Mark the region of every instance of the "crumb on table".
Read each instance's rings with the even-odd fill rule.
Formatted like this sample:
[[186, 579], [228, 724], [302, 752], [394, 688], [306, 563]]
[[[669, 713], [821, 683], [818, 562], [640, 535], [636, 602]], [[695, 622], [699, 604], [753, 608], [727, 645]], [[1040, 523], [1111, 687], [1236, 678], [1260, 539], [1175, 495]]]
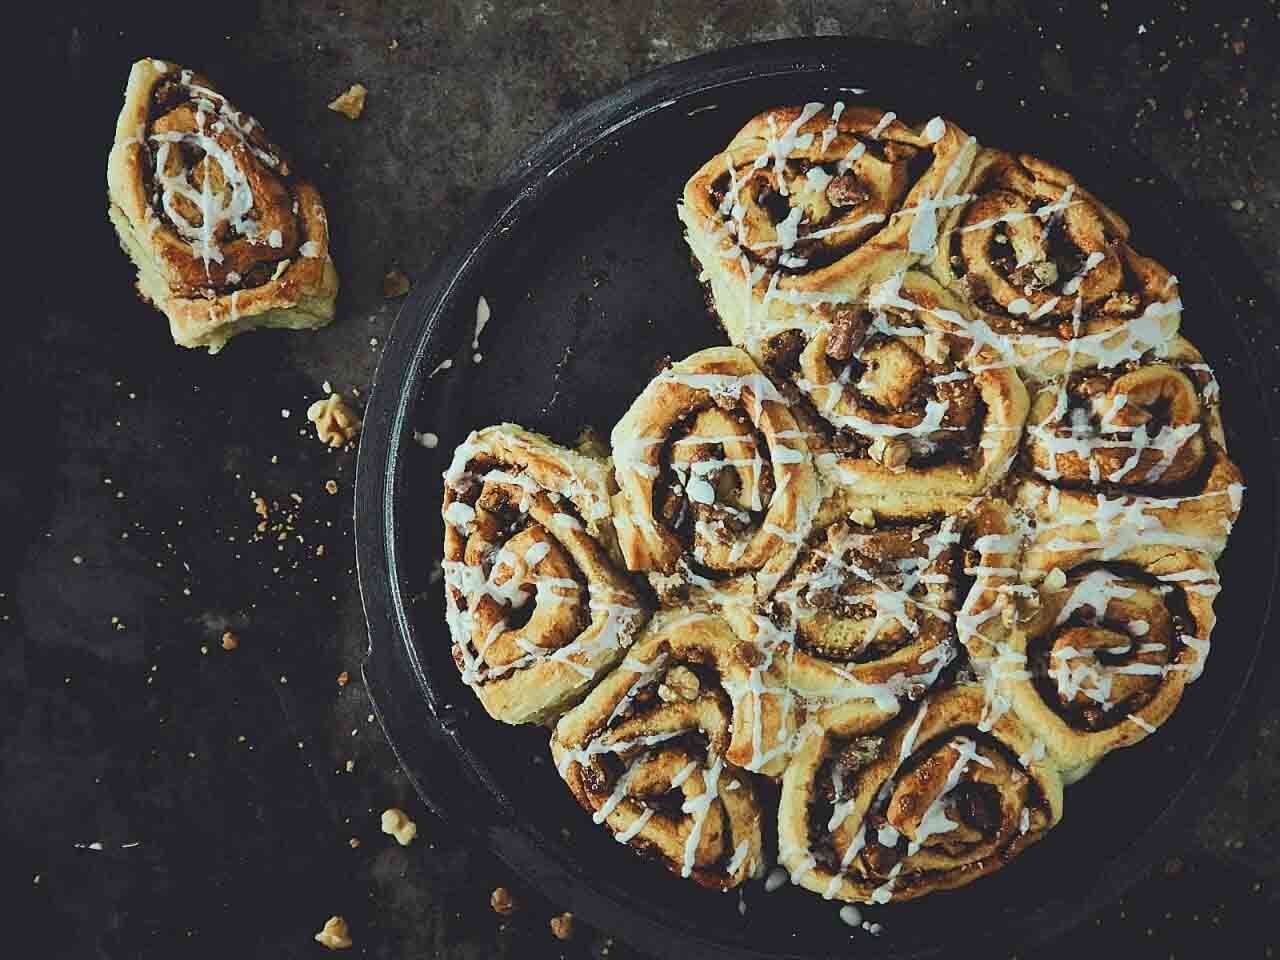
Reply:
[[411, 284], [406, 274], [398, 270], [390, 270], [384, 276], [382, 284], [384, 297], [389, 299], [403, 296], [409, 292]]
[[389, 808], [382, 813], [381, 820], [381, 828], [383, 833], [393, 836], [402, 847], [410, 844], [416, 836], [417, 832], [416, 824], [401, 810], [397, 808]]
[[507, 888], [500, 886], [492, 891], [490, 902], [492, 910], [501, 916], [509, 916], [519, 908], [515, 899]]
[[562, 941], [567, 941], [572, 939], [574, 930], [573, 921], [573, 913], [566, 912], [550, 918], [550, 927], [551, 931], [556, 938]]
[[352, 120], [359, 118], [363, 111], [368, 91], [362, 84], [357, 83], [352, 85], [345, 91], [328, 104], [328, 108], [347, 117]]
[[330, 950], [347, 949], [353, 945], [347, 923], [344, 918], [339, 915], [334, 915], [328, 919], [321, 930], [314, 935], [315, 940]]
[[307, 417], [315, 426], [318, 439], [330, 446], [336, 448], [352, 441], [358, 435], [361, 428], [361, 420], [346, 403], [341, 393], [333, 393], [324, 399], [315, 402], [308, 408]]

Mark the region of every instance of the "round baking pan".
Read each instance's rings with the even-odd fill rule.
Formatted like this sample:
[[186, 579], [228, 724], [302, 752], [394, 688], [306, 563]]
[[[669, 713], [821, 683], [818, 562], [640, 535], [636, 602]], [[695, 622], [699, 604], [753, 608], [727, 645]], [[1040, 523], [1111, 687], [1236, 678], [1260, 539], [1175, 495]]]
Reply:
[[[1235, 242], [1121, 145], [1124, 138], [1030, 84], [979, 93], [951, 54], [889, 43], [825, 38], [769, 43], [701, 57], [652, 72], [577, 113], [516, 160], [430, 277], [421, 279], [401, 310], [368, 402], [357, 473], [356, 522], [359, 575], [371, 640], [364, 676], [387, 736], [425, 803], [457, 831], [491, 847], [510, 867], [565, 908], [645, 950], [684, 957], [823, 957], [855, 949], [865, 957], [926, 957], [987, 947], [1006, 952], [1055, 936], [1119, 894], [1168, 850], [1227, 766], [1231, 725], [1243, 720], [1276, 585], [1275, 449], [1261, 388], [1241, 332], [1238, 311], [1267, 301], [1260, 282], [1243, 271]], [[578, 807], [550, 764], [545, 729], [506, 727], [489, 719], [459, 678], [451, 658], [439, 579], [441, 475], [455, 446], [475, 427], [510, 420], [570, 443], [586, 425], [607, 433], [663, 360], [725, 341], [706, 310], [674, 210], [683, 182], [749, 118], [769, 106], [836, 99], [873, 104], [915, 122], [943, 113], [987, 144], [1035, 153], [1061, 164], [1130, 220], [1138, 248], [1179, 274], [1186, 308], [1182, 327], [1215, 368], [1222, 386], [1229, 445], [1249, 484], [1244, 513], [1223, 561], [1218, 627], [1208, 669], [1157, 736], [1109, 758], [1066, 795], [1064, 822], [1008, 867], [961, 890], [866, 911], [886, 927], [879, 939], [841, 924], [834, 904], [791, 886], [767, 896], [759, 882], [725, 895], [702, 890], [617, 844]], [[473, 348], [478, 297], [492, 307], [492, 319]], [[439, 434], [435, 450], [414, 442], [415, 431]], [[453, 368], [431, 376], [438, 364], [451, 357]]]

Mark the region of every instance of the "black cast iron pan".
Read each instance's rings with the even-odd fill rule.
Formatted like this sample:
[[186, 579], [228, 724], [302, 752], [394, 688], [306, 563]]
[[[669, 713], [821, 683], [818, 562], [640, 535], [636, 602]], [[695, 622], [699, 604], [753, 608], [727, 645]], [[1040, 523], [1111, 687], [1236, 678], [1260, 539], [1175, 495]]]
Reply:
[[[705, 56], [653, 72], [589, 106], [547, 135], [514, 164], [432, 275], [414, 287], [386, 347], [367, 408], [355, 494], [359, 575], [371, 639], [364, 676], [387, 736], [426, 804], [458, 830], [489, 846], [532, 884], [581, 917], [651, 952], [684, 957], [824, 957], [856, 950], [864, 957], [926, 957], [988, 945], [1004, 952], [1056, 935], [1114, 897], [1164, 853], [1226, 763], [1230, 733], [1248, 700], [1276, 582], [1275, 443], [1237, 313], [1246, 302], [1267, 303], [1259, 282], [1242, 271], [1235, 244], [1120, 145], [1124, 139], [1030, 85], [978, 93], [950, 54], [883, 42], [828, 39], [769, 43]], [[914, 122], [944, 113], [984, 143], [1035, 152], [1066, 167], [1132, 222], [1138, 246], [1179, 274], [1185, 303], [1184, 329], [1215, 367], [1223, 388], [1230, 447], [1249, 483], [1245, 511], [1223, 562], [1218, 626], [1209, 667], [1156, 738], [1105, 761], [1086, 781], [1068, 790], [1063, 824], [1009, 867], [960, 891], [870, 911], [887, 929], [880, 940], [842, 925], [832, 904], [795, 888], [769, 895], [752, 883], [741, 914], [738, 894], [702, 892], [616, 843], [578, 808], [549, 763], [545, 730], [505, 727], [489, 719], [457, 677], [443, 616], [442, 586], [431, 575], [441, 554], [441, 475], [453, 448], [473, 428], [510, 419], [568, 442], [587, 424], [607, 433], [667, 354], [676, 357], [724, 340], [706, 312], [673, 209], [685, 179], [751, 116], [769, 106], [835, 98], [876, 104]], [[475, 309], [482, 294], [493, 308], [478, 364], [471, 359]], [[437, 450], [413, 442], [414, 430], [439, 434]], [[451, 356], [455, 368], [430, 379], [436, 365]]]

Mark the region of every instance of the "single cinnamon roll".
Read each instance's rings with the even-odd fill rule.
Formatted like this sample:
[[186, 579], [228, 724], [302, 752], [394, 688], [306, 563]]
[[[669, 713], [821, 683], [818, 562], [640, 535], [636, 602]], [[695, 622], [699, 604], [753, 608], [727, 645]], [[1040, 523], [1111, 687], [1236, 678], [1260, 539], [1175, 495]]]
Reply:
[[672, 871], [708, 887], [727, 889], [758, 873], [762, 867], [761, 838], [762, 811], [749, 769], [778, 772], [785, 761], [784, 751], [793, 732], [793, 711], [771, 650], [739, 640], [725, 621], [709, 613], [685, 609], [659, 612], [621, 664], [557, 724], [550, 746], [558, 769], [575, 796], [597, 823], [606, 823], [619, 841], [663, 862]]
[[1242, 506], [1243, 486], [1239, 470], [1227, 455], [1221, 419], [1219, 389], [1212, 372], [1192, 345], [1180, 337], [1172, 340], [1163, 360], [1078, 373], [1043, 384], [1032, 401], [1024, 446], [1026, 461], [1036, 479], [1022, 483], [1017, 497], [1022, 506], [1035, 514], [1042, 530], [1090, 524], [1100, 544], [1113, 555], [1137, 544], [1157, 543], [1194, 549], [1216, 557], [1222, 550]]
[[888, 715], [896, 712], [901, 702], [921, 699], [956, 658], [963, 641], [974, 632], [1000, 637], [1007, 628], [1021, 538], [1007, 507], [995, 500], [976, 501], [959, 513], [923, 522], [888, 522], [867, 514], [838, 520], [812, 535], [796, 562], [768, 602], [749, 612], [738, 606], [724, 609], [741, 636], [783, 638], [790, 647], [788, 684], [810, 715], [820, 718], [852, 702], [869, 703]]
[[1109, 368], [1163, 346], [1178, 330], [1181, 309], [1176, 280], [1160, 264], [1137, 253], [1129, 244], [1129, 225], [1064, 171], [1036, 157], [983, 148], [958, 191], [967, 201], [948, 212], [943, 227], [944, 238], [927, 267], [946, 287], [976, 305], [978, 315], [966, 323], [967, 334], [981, 342], [1002, 343], [1019, 369], [1037, 377], [1087, 367]]
[[330, 322], [339, 281], [330, 255], [327, 220], [321, 197], [311, 185], [296, 178], [282, 150], [268, 139], [258, 121], [230, 104], [202, 75], [158, 60], [146, 59], [133, 64], [108, 163], [109, 214], [125, 250], [138, 268], [138, 292], [168, 317], [175, 343], [218, 351], [236, 334], [259, 327], [314, 328]]
[[705, 274], [716, 309], [731, 341], [754, 353], [751, 344], [772, 332], [772, 325], [799, 307], [824, 303], [835, 305], [861, 296], [872, 282], [934, 253], [940, 215], [951, 204], [977, 149], [973, 139], [940, 116], [917, 128], [900, 123], [894, 113], [836, 102], [830, 108], [820, 103], [774, 109], [753, 118], [718, 156], [711, 159], [687, 182], [679, 213], [694, 255]]
[[909, 270], [874, 286], [867, 303], [814, 311], [809, 329], [790, 328], [768, 339], [762, 347], [763, 368], [795, 394], [794, 406], [802, 423], [813, 428], [817, 465], [849, 507], [870, 506], [902, 515], [924, 515], [944, 508], [939, 497], [958, 505], [987, 491], [1004, 477], [1015, 457], [1028, 403], [1026, 390], [1016, 372], [992, 349], [953, 335], [939, 317], [957, 316], [966, 308], [924, 274]]
[[1062, 781], [1053, 765], [1035, 754], [1032, 734], [1010, 715], [1003, 716], [988, 729], [979, 729], [984, 693], [975, 685], [961, 685], [930, 695], [918, 707], [886, 724], [882, 712], [860, 705], [831, 716], [819, 734], [806, 740], [784, 775], [779, 814], [779, 858], [794, 882], [829, 899], [878, 904], [912, 899], [931, 892], [962, 886], [999, 868], [1041, 837], [1062, 818]]
[[1187, 687], [1204, 669], [1215, 619], [1212, 602], [1221, 588], [1211, 559], [1191, 551], [1156, 545], [1136, 545], [1119, 552], [1097, 543], [1088, 528], [1057, 528], [1037, 533], [1026, 553], [1022, 578], [1033, 590], [1008, 644], [997, 652], [974, 646], [974, 663], [981, 674], [998, 660], [1000, 704], [1010, 709], [1031, 729], [1069, 784], [1081, 778], [1108, 752], [1142, 741], [1172, 714]]
[[[712, 584], [752, 573], [766, 594], [788, 568], [808, 533], [817, 501], [816, 479], [805, 439], [778, 390], [743, 351], [722, 346], [701, 351], [669, 367], [652, 380], [611, 433], [617, 492], [612, 501], [619, 544], [629, 569], [666, 576], [684, 573], [690, 582]], [[659, 581], [660, 594], [669, 592]]]
[[457, 450], [446, 476], [443, 508], [446, 610], [455, 663], [490, 715], [509, 724], [536, 722], [553, 717], [581, 698], [597, 679], [620, 660], [649, 616], [643, 600], [610, 552], [616, 552], [610, 518], [606, 464], [557, 446], [548, 439], [509, 423], [473, 432]]

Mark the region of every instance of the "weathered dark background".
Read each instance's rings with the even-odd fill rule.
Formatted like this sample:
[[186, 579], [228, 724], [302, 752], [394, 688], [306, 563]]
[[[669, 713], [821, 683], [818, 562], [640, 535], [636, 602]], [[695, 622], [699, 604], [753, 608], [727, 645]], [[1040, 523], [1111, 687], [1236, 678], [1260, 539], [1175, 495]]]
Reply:
[[[425, 271], [508, 158], [576, 107], [653, 66], [747, 41], [815, 34], [863, 34], [954, 48], [976, 83], [997, 83], [1011, 64], [1106, 116], [1213, 217], [1228, 222], [1274, 291], [1280, 290], [1280, 16], [1276, 2], [1231, 3], [781, 2], [318, 2], [136, 8], [95, 4], [55, 12], [42, 35], [10, 38], [39, 58], [35, 99], [49, 125], [21, 150], [42, 167], [8, 188], [56, 213], [9, 227], [29, 237], [34, 263], [10, 266], [11, 285], [42, 281], [45, 299], [31, 315], [11, 301], [0, 370], [6, 439], [0, 465], [0, 793], [8, 957], [316, 957], [312, 934], [332, 912], [348, 917], [360, 957], [631, 956], [627, 948], [581, 923], [569, 944], [550, 937], [554, 900], [523, 886], [484, 851], [460, 847], [412, 796], [372, 718], [361, 684], [337, 685], [341, 670], [356, 678], [364, 639], [350, 540], [352, 454], [322, 449], [304, 419], [324, 380], [349, 393], [366, 390], [398, 304], [380, 295], [385, 270]], [[124, 259], [105, 221], [103, 167], [129, 62], [147, 54], [202, 69], [265, 124], [325, 193], [343, 285], [338, 320], [321, 334], [252, 334], [216, 358], [173, 348], [163, 320], [134, 300]], [[1043, 956], [1202, 957], [1231, 943], [1231, 956], [1272, 956], [1277, 900], [1280, 702], [1267, 695], [1241, 749], [1242, 761], [1199, 826], [1135, 892]], [[419, 841], [403, 850], [377, 831], [379, 811], [395, 804], [418, 819]], [[329, 99], [357, 80], [371, 90], [366, 115], [355, 124], [325, 109]], [[510, 886], [522, 910], [501, 924], [487, 903], [495, 885]], [[254, 494], [272, 503], [270, 532], [257, 534]], [[1280, 356], [1262, 355], [1258, 360], [1280, 392]], [[229, 626], [242, 646], [225, 653], [218, 641]]]

